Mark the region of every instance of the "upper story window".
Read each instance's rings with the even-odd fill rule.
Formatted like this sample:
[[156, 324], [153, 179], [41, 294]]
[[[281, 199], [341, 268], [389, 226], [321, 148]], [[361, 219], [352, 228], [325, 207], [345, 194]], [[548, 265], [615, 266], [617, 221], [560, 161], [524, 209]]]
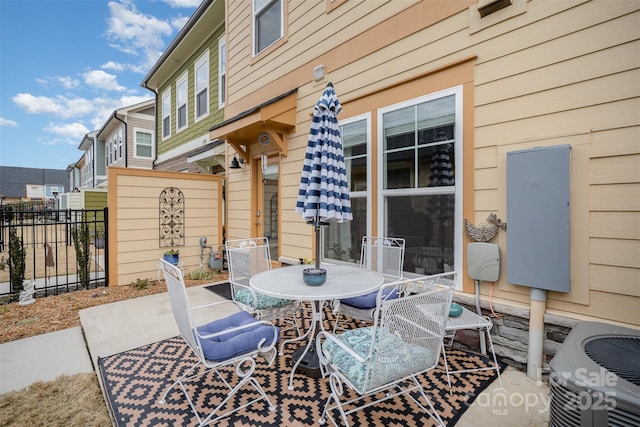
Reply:
[[151, 158], [153, 154], [153, 147], [152, 143], [153, 139], [153, 134], [151, 131], [135, 129], [135, 157], [146, 158]]
[[187, 97], [188, 89], [188, 81], [186, 73], [181, 77], [179, 78], [176, 84], [176, 111], [177, 125], [176, 130], [178, 131], [185, 128], [187, 125], [187, 105], [188, 95]]
[[209, 113], [209, 49], [195, 62], [195, 120], [198, 120]]
[[254, 55], [258, 54], [270, 46], [279, 39], [283, 37], [283, 4], [282, 0], [253, 0], [253, 7], [254, 33]]
[[226, 100], [226, 47], [225, 34], [218, 40], [218, 104], [219, 108], [223, 108], [225, 104]]
[[163, 93], [162, 98], [162, 134], [163, 140], [171, 135], [171, 90], [169, 89]]

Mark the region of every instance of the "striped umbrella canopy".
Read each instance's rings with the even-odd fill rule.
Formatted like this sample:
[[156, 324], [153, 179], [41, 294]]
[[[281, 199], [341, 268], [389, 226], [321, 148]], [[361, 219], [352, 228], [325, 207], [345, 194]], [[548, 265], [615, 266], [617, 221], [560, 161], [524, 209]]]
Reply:
[[[318, 237], [320, 224], [328, 221], [343, 222], [353, 220], [341, 137], [339, 129], [337, 115], [341, 112], [342, 108], [335, 92], [333, 85], [329, 83], [315, 106], [311, 126], [301, 178], [295, 211], [301, 215], [308, 222], [313, 221]], [[316, 247], [316, 264], [319, 264], [319, 248]], [[316, 238], [316, 246], [320, 239]]]

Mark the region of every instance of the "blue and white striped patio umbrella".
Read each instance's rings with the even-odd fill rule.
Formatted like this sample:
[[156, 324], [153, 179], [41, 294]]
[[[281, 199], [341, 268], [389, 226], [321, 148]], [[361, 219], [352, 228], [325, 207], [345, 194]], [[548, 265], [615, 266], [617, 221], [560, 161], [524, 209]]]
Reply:
[[337, 115], [341, 112], [342, 108], [331, 83], [329, 83], [315, 106], [301, 178], [295, 211], [301, 214], [306, 221], [314, 221], [317, 225], [322, 222], [332, 221], [343, 222], [353, 220], [341, 137], [338, 124]]

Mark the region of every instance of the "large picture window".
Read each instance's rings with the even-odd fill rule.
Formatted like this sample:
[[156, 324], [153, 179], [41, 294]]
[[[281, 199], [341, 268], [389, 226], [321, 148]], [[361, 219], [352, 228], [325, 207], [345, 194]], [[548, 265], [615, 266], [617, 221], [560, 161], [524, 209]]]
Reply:
[[198, 60], [195, 64], [195, 120], [198, 120], [206, 116], [209, 112], [209, 50], [207, 50]]
[[323, 258], [334, 259], [355, 262], [359, 262], [362, 237], [367, 234], [368, 192], [368, 147], [370, 139], [368, 130], [369, 126], [368, 117], [359, 116], [345, 121], [340, 126], [347, 175], [350, 191], [350, 197], [353, 216], [353, 221], [341, 223], [330, 222], [325, 228], [323, 243]]
[[187, 124], [187, 104], [188, 82], [186, 73], [177, 81], [176, 88], [176, 105], [177, 131], [186, 128]]
[[455, 167], [461, 151], [461, 89], [453, 89], [380, 110], [381, 135], [382, 215], [384, 234], [391, 237], [405, 238], [406, 242], [404, 271], [418, 271], [432, 274], [453, 269], [455, 256], [454, 246], [456, 227], [461, 222], [456, 220], [459, 173], [461, 167]]
[[258, 54], [270, 46], [279, 39], [283, 37], [283, 4], [282, 0], [253, 0], [254, 31], [254, 55]]

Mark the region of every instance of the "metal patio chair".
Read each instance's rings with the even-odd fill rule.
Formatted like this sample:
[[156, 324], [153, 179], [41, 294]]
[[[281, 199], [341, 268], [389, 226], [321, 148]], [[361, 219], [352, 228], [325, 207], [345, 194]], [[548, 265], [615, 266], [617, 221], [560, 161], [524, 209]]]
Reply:
[[[255, 292], [250, 286], [249, 282], [252, 276], [258, 273], [272, 268], [268, 239], [264, 237], [232, 240], [227, 240], [225, 244], [229, 269], [229, 280], [231, 284], [233, 300], [242, 308], [262, 320], [273, 321], [277, 319], [282, 319], [285, 326], [282, 331], [295, 329], [298, 338], [300, 335], [300, 330], [297, 319], [298, 315], [301, 311], [301, 302], [273, 297]], [[281, 342], [280, 353], [285, 344], [291, 340]]]
[[[364, 236], [362, 240], [360, 264], [361, 268], [376, 271], [384, 276], [386, 282], [393, 282], [402, 279], [405, 247], [405, 240], [401, 238], [379, 237]], [[403, 290], [394, 285], [385, 284], [377, 291], [365, 295], [339, 300], [333, 302], [333, 311], [335, 315], [334, 334], [338, 327], [341, 315], [345, 315], [368, 322], [373, 322], [374, 312], [382, 301], [397, 298]]]
[[[316, 340], [317, 351], [321, 362], [330, 374], [329, 382], [331, 391], [319, 420], [319, 424], [325, 424], [327, 417], [333, 424], [338, 425], [334, 415], [336, 411], [344, 424], [349, 425], [348, 416], [352, 413], [403, 394], [437, 421], [440, 425], [444, 425], [443, 420], [432, 405], [418, 377], [438, 365], [452, 294], [452, 288], [437, 286], [424, 292], [405, 297], [383, 301], [372, 326], [353, 329], [337, 335], [321, 331]], [[358, 396], [343, 403], [345, 386], [356, 392]], [[362, 400], [379, 392], [386, 393], [372, 402]], [[419, 278], [397, 282], [398, 286], [406, 287]], [[419, 392], [417, 398], [413, 392]]]
[[[224, 301], [192, 308], [187, 295], [182, 270], [160, 258], [160, 269], [164, 276], [168, 291], [171, 306], [180, 334], [198, 360], [195, 364], [167, 388], [159, 403], [164, 405], [170, 392], [177, 384], [181, 388], [200, 426], [207, 425], [264, 399], [269, 411], [274, 411], [275, 407], [253, 375], [256, 364], [255, 359], [257, 355], [263, 355], [270, 365], [276, 354], [276, 347], [279, 337], [279, 329], [268, 322], [256, 319], [244, 310], [199, 326], [195, 326], [193, 314], [196, 310], [214, 307], [221, 304], [235, 304], [231, 301]], [[209, 415], [200, 414], [186, 388], [184, 383], [210, 372], [215, 372], [222, 385], [229, 389], [225, 396]], [[258, 397], [225, 412], [220, 411], [230, 399], [245, 386], [250, 386], [258, 393]], [[237, 383], [233, 385], [219, 373], [218, 368], [233, 365]], [[198, 387], [203, 388], [208, 384], [201, 382]], [[200, 365], [204, 366], [204, 370], [195, 371]], [[208, 396], [207, 403], [212, 399]]]

